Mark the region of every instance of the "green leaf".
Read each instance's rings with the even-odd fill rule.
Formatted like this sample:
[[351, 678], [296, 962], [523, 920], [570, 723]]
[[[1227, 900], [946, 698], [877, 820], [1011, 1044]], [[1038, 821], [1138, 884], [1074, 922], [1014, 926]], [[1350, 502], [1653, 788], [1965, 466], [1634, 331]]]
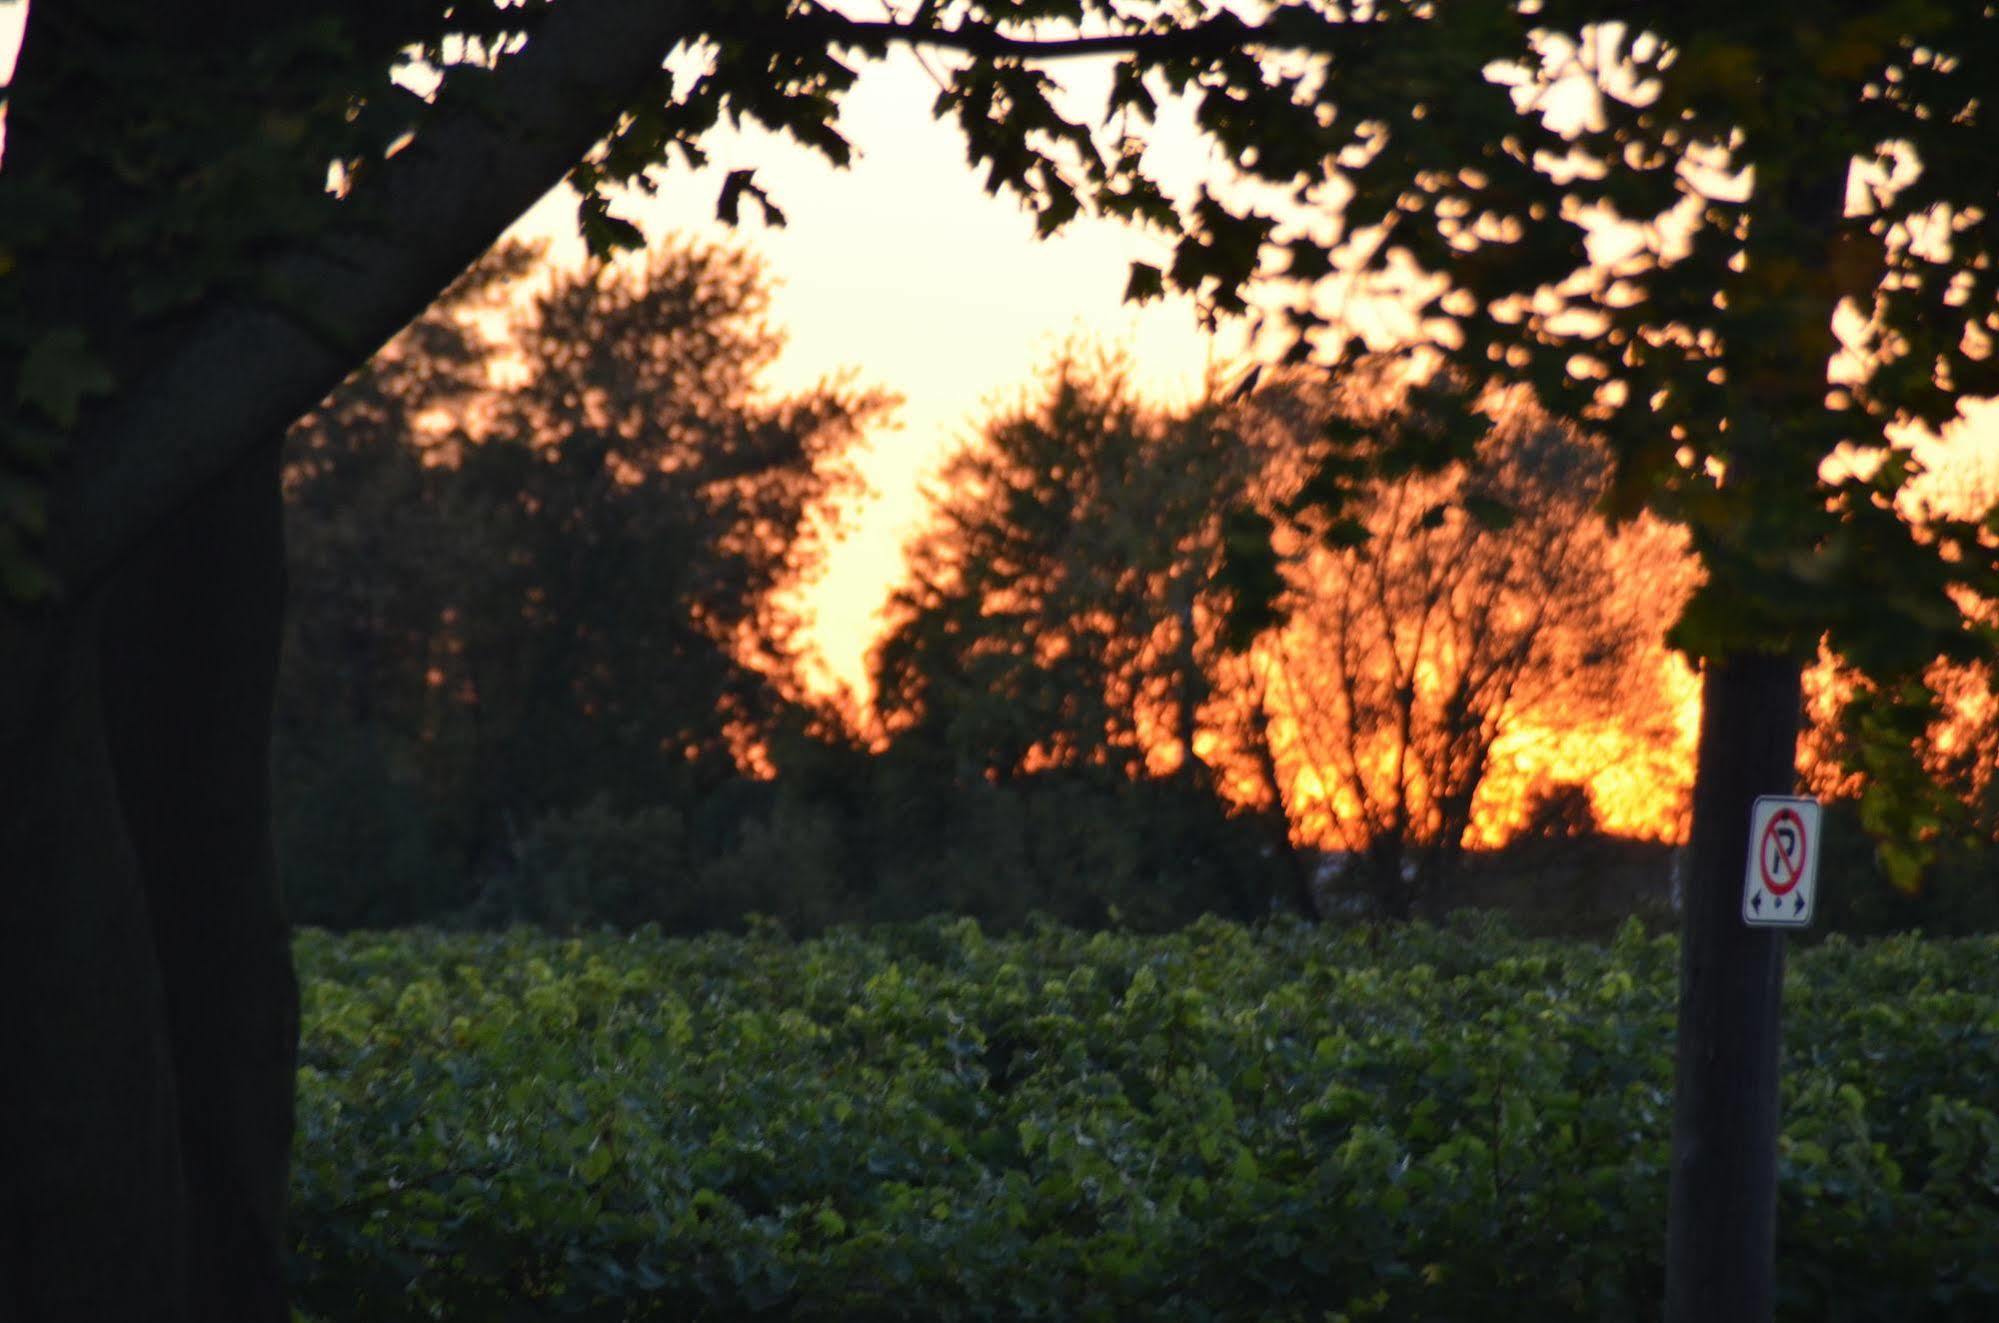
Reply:
[[91, 349], [82, 330], [71, 325], [47, 331], [31, 344], [21, 364], [15, 395], [19, 403], [34, 408], [64, 430], [75, 428], [83, 399], [108, 395], [116, 388], [110, 371]]
[[1330, 250], [1324, 245], [1310, 239], [1301, 238], [1290, 241], [1286, 246], [1288, 264], [1284, 275], [1289, 279], [1309, 283], [1318, 281], [1332, 274], [1333, 267]]
[[1472, 519], [1487, 531], [1500, 532], [1512, 527], [1518, 521], [1519, 513], [1514, 507], [1503, 501], [1489, 496], [1473, 494], [1464, 497], [1463, 506]]
[[579, 202], [579, 229], [591, 255], [601, 260], [621, 251], [633, 251], [645, 247], [645, 235], [634, 223], [609, 213], [607, 200], [595, 192], [589, 192]]
[[614, 1163], [614, 1157], [609, 1147], [600, 1143], [592, 1146], [577, 1164], [578, 1175], [586, 1184], [594, 1185], [600, 1182], [610, 1171]]
[[1161, 298], [1164, 292], [1163, 273], [1158, 266], [1135, 261], [1130, 264], [1130, 271], [1123, 297], [1125, 301], [1142, 303]]
[[773, 202], [766, 191], [754, 182], [754, 170], [738, 169], [728, 172], [717, 201], [717, 217], [724, 223], [733, 227], [739, 224], [741, 199], [746, 196], [752, 199], [758, 206], [766, 223], [774, 228], [783, 228], [787, 221], [785, 214]]

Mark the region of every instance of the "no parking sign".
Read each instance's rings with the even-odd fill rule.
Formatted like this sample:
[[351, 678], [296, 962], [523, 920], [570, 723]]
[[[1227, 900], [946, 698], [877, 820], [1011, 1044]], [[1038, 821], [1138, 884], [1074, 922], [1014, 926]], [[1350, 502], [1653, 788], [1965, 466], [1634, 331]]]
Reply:
[[1799, 928], [1808, 927], [1814, 911], [1817, 873], [1822, 838], [1820, 805], [1810, 798], [1765, 796], [1756, 799], [1753, 806], [1741, 917], [1746, 925]]

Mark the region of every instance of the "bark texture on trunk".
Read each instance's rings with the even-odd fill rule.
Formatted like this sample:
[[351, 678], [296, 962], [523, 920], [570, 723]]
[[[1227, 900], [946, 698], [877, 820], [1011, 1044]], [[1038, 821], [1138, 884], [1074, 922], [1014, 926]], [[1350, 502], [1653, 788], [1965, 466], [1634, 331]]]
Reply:
[[1747, 928], [1739, 916], [1752, 806], [1758, 795], [1793, 793], [1801, 704], [1800, 668], [1793, 659], [1741, 653], [1710, 664], [1703, 681], [1703, 713], [1684, 919], [1667, 1257], [1667, 1323], [1767, 1323], [1774, 1306], [1775, 1200], [1783, 940], [1780, 930]]
[[166, 521], [136, 557], [85, 603], [0, 621], [0, 761], [9, 781], [0, 804], [0, 996], [13, 1011], [0, 1025], [0, 1322], [285, 1320], [282, 1219], [290, 1143], [298, 1000], [270, 845], [268, 748], [281, 607], [282, 554], [276, 446], [268, 446]]

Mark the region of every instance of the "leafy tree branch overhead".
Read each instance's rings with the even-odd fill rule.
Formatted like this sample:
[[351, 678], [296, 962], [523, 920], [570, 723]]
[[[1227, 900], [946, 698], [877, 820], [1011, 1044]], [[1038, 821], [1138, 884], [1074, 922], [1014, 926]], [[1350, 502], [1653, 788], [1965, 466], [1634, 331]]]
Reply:
[[[92, 473], [86, 490], [57, 490], [51, 511], [32, 499], [8, 522], [17, 594], [49, 586], [27, 569], [24, 541], [49, 538], [39, 560], [74, 588], [103, 572], [140, 528], [223, 466], [241, 445], [298, 415], [413, 315], [535, 199], [569, 174], [583, 192], [582, 229], [598, 248], [632, 242], [636, 232], [611, 215], [602, 190], [676, 154], [701, 162], [700, 137], [725, 117], [757, 120], [843, 161], [838, 99], [856, 75], [838, 56], [879, 54], [891, 39], [933, 41], [1001, 26], [974, 15], [876, 28], [839, 22], [818, 7], [706, 7], [592, 2], [469, 10], [389, 2], [356, 10], [324, 4], [250, 22], [232, 12], [106, 4], [96, 16], [48, 7], [33, 12], [16, 87], [5, 244], [31, 291], [6, 312], [18, 361], [10, 375], [29, 416], [8, 447], [11, 468], [46, 471], [61, 433]], [[961, 71], [975, 155], [1052, 216], [1074, 213], [1074, 192], [1040, 147], [1000, 148], [1054, 125], [1038, 83], [1012, 56], [983, 55]], [[96, 311], [155, 331], [134, 336], [26, 320], [34, 286], [107, 261], [133, 269], [130, 301]], [[1106, 6], [1008, 15], [1010, 29], [1041, 19], [1103, 22], [1160, 51], [1177, 50], [1177, 39]], [[125, 223], [100, 236], [67, 222], [107, 204], [121, 208]], [[766, 196], [747, 174], [730, 174], [721, 185], [723, 209]], [[80, 107], [93, 125], [137, 125], [131, 133], [88, 134], [68, 117]], [[664, 64], [676, 50], [706, 66], [683, 80]], [[141, 33], [159, 38], [159, 59], [118, 41]], [[413, 69], [438, 76], [423, 96], [408, 90]], [[226, 366], [235, 386], [227, 400], [211, 388]], [[54, 136], [39, 129], [45, 114], [76, 131]], [[58, 138], [76, 149], [57, 162], [43, 149]], [[334, 164], [341, 187], [328, 194], [321, 171]], [[135, 278], [158, 265], [168, 277]]]
[[[1240, 14], [1215, 5], [944, 4], [874, 19], [811, 4], [684, 7], [599, 0], [506, 7], [316, 4], [254, 16], [241, 7], [107, 3], [36, 9], [16, 89], [0, 236], [8, 270], [0, 316], [16, 413], [5, 439], [4, 564], [13, 595], [88, 590], [163, 516], [317, 399], [471, 260], [525, 204], [566, 174], [583, 190], [582, 229], [601, 247], [631, 240], [608, 191], [674, 156], [704, 160], [703, 135], [729, 119], [757, 120], [843, 161], [842, 98], [868, 61], [898, 43], [949, 54], [938, 113], [963, 127], [970, 163], [1054, 229], [1087, 209], [1158, 226], [1176, 237], [1170, 263], [1132, 271], [1132, 293], [1191, 290], [1217, 311], [1248, 309], [1259, 279], [1297, 294], [1286, 315], [1306, 347], [1339, 350], [1325, 290], [1383, 279], [1423, 291], [1422, 346], [1473, 375], [1526, 379], [1547, 408], [1608, 438], [1617, 512], [1650, 506], [1688, 525], [1711, 571], [1679, 634], [1692, 653], [1807, 652], [1824, 633], [1862, 672], [1857, 755], [1888, 786], [1901, 727], [1882, 708], [1923, 704], [1922, 668], [1991, 648], [1990, 630], [1967, 625], [1951, 591], [1991, 595], [1993, 547], [1974, 517], [1910, 519], [1896, 499], [1915, 469], [1891, 443], [1894, 426], [1947, 420], [1963, 396], [1994, 392], [1994, 139], [1980, 97], [1999, 58], [1990, 7], [1940, 4], [1691, 6], [1633, 21], [1627, 7], [1601, 4], [1293, 5]], [[1163, 96], [1193, 97], [1201, 130], [1250, 186], [1174, 197], [1146, 173], [1141, 138]], [[1040, 63], [1079, 56], [1115, 61], [1106, 104], [1069, 110]], [[716, 183], [719, 209], [778, 202], [753, 174], [736, 167]], [[1467, 431], [1388, 458], [1430, 467], [1465, 451]], [[1825, 465], [1853, 445], [1862, 462]]]
[[[949, 54], [936, 113], [957, 122], [989, 189], [1015, 194], [1049, 232], [1087, 210], [1155, 226], [1175, 236], [1172, 262], [1131, 273], [1134, 296], [1184, 289], [1222, 313], [1249, 310], [1259, 280], [1305, 347], [1340, 348], [1328, 289], [1387, 279], [1422, 292], [1426, 347], [1474, 371], [1530, 381], [1545, 405], [1611, 441], [1619, 511], [1650, 505], [1693, 526], [1705, 558], [1728, 565], [1694, 601], [1681, 638], [1699, 656], [1742, 643], [1806, 651], [1829, 629], [1845, 654], [1875, 654], [1885, 677], [1970, 646], [1942, 595], [1991, 566], [1967, 522], [1933, 521], [1920, 540], [1882, 506], [1911, 472], [1899, 459], [1822, 479], [1819, 465], [1843, 445], [1886, 449], [1894, 425], [1948, 421], [1962, 396], [1999, 393], [1990, 327], [1993, 151], [1974, 93], [1994, 59], [1993, 21], [1977, 6], [1764, 6], [1752, 17], [1694, 7], [1637, 26], [1605, 5], [1286, 6], [1246, 16], [1209, 4], [1159, 6], [1063, 1], [1025, 6], [921, 5], [905, 16], [857, 17], [814, 3], [704, 7], [602, 3], [443, 10], [411, 2], [246, 26], [201, 60], [252, 62], [298, 89], [220, 153], [221, 93], [149, 115], [175, 149], [143, 167], [177, 179], [179, 196], [156, 209], [175, 247], [126, 254], [175, 269], [133, 284], [140, 322], [174, 316], [170, 355], [146, 338], [116, 346], [74, 324], [14, 328], [26, 426], [9, 443], [17, 490], [3, 559], [26, 591], [31, 558], [80, 583], [114, 560], [120, 543], [231, 452], [226, 439], [290, 420], [406, 320], [530, 201], [566, 174], [582, 193], [581, 228], [599, 249], [637, 241], [608, 195], [670, 158], [705, 163], [703, 135], [725, 121], [756, 121], [844, 163], [841, 99], [868, 61], [903, 43]], [[1173, 196], [1146, 172], [1143, 132], [1162, 97], [1193, 97], [1200, 127], [1241, 179], [1261, 186]], [[37, 178], [32, 158], [17, 163], [10, 252], [31, 252], [83, 198]], [[1082, 55], [1117, 60], [1104, 106], [1069, 109], [1043, 62]], [[47, 509], [22, 478], [51, 464], [69, 419], [93, 476]], [[1838, 353], [1830, 318], [1856, 315], [1863, 375], [1828, 396], [1807, 363]], [[748, 200], [779, 221], [782, 192], [738, 166], [717, 183], [719, 208], [733, 217]], [[301, 160], [339, 163], [342, 196], [328, 196]], [[1742, 386], [1775, 391], [1782, 407], [1745, 411]], [[225, 401], [207, 388], [225, 360], [239, 385]], [[31, 123], [38, 65], [31, 46], [22, 78]], [[231, 208], [231, 223], [201, 226], [202, 208]], [[271, 381], [268, 405], [241, 386]]]

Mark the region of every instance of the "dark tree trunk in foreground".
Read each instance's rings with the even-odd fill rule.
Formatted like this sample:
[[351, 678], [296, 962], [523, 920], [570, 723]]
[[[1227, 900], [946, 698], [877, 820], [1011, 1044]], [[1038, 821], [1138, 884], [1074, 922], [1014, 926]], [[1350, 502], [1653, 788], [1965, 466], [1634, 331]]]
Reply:
[[0, 1170], [0, 1320], [281, 1320], [287, 1317], [280, 1269], [298, 1003], [270, 845], [268, 752], [282, 601], [280, 494], [272, 445], [174, 515], [133, 560], [85, 603], [0, 625], [6, 668], [0, 756], [11, 783], [0, 805], [0, 857], [8, 862], [0, 902], [0, 994], [11, 1009], [0, 1032]]
[[654, 79], [690, 14], [678, 0], [604, 0], [553, 7], [526, 51], [461, 95], [447, 89], [418, 140], [374, 171], [366, 198], [335, 205], [311, 156], [267, 182], [324, 212], [321, 232], [281, 251], [250, 253], [172, 321], [135, 312], [132, 280], [182, 259], [171, 236], [120, 242], [120, 230], [166, 206], [177, 180], [135, 182], [106, 162], [148, 162], [157, 143], [187, 144], [182, 111], [236, 105], [242, 112], [199, 119], [205, 133], [258, 135], [285, 92], [247, 57], [268, 39], [330, 14], [355, 23], [360, 48], [375, 49], [372, 20], [399, 21], [397, 6], [216, 5], [207, 0], [99, 0], [33, 6], [13, 84], [3, 189], [53, 187], [74, 202], [63, 226], [15, 269], [30, 327], [76, 327], [109, 372], [115, 395], [86, 400], [51, 487], [46, 560], [70, 596], [36, 610], [0, 609], [0, 1323], [277, 1323], [287, 1317], [280, 1274], [297, 996], [274, 880], [269, 827], [268, 746], [283, 566], [275, 437], [423, 307], [565, 173]]
[[[145, 519], [120, 529], [79, 514], [118, 448], [88, 427], [98, 405], [86, 399], [51, 480], [48, 556], [65, 594], [30, 609], [0, 604], [0, 1006], [0, 1323], [284, 1321], [282, 1225], [291, 1134], [297, 998], [269, 833], [269, 749], [282, 603], [283, 550], [276, 428], [158, 501]], [[28, 327], [73, 329], [119, 391], [143, 380], [184, 343], [192, 314], [134, 315], [132, 287], [184, 257], [173, 241], [119, 242], [118, 226], [156, 206], [144, 174], [110, 168], [109, 161], [147, 162], [148, 133], [199, 146], [217, 125], [177, 102], [247, 103], [248, 93], [219, 78], [264, 31], [226, 9], [107, 0], [97, 5], [34, 6], [9, 108], [6, 174], [30, 199], [38, 187], [68, 199], [61, 226], [17, 273]], [[137, 454], [170, 456], [182, 411], [153, 406], [131, 440]], [[119, 33], [152, 49], [157, 81], [110, 60], [106, 45]], [[218, 377], [207, 393], [226, 408], [234, 383]]]
[[1752, 805], [1758, 795], [1794, 793], [1796, 746], [1801, 718], [1800, 668], [1794, 660], [1776, 656], [1736, 655], [1708, 665], [1703, 684], [1703, 710], [1684, 921], [1667, 1259], [1667, 1323], [1768, 1323], [1774, 1304], [1775, 1185], [1783, 939], [1781, 930], [1745, 927], [1740, 916]]
[[281, 1217], [287, 1193], [298, 1010], [288, 931], [280, 906], [271, 825], [270, 746], [282, 616], [284, 562], [277, 443], [253, 454], [207, 498], [184, 508], [154, 540], [160, 555], [140, 555], [116, 582], [104, 624], [104, 693], [121, 808], [138, 859], [161, 978], [178, 1107], [178, 1137], [186, 1185], [193, 1318], [283, 1318]]
[[104, 724], [100, 660], [102, 602], [91, 602], [56, 616], [0, 622], [0, 763], [8, 777], [0, 802], [0, 996], [7, 1008], [0, 1031], [0, 1321], [164, 1316], [153, 1303], [182, 1295], [182, 1259], [165, 1242], [161, 1229], [178, 1225], [184, 1204], [163, 1001], [135, 856], [124, 832]]

